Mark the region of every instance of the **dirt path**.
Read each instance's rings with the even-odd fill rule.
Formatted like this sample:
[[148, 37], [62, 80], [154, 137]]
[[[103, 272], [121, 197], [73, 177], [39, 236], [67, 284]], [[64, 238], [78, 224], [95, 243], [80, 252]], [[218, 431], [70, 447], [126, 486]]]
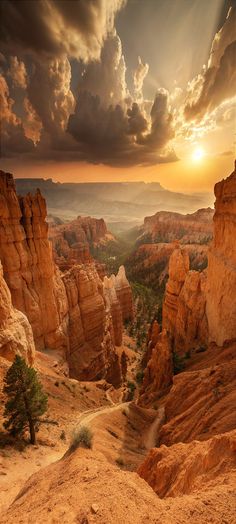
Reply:
[[81, 425], [88, 425], [92, 420], [98, 416], [122, 409], [125, 407], [127, 408], [129, 406], [129, 402], [127, 402], [121, 403], [123, 402], [116, 404], [113, 403], [113, 405], [109, 407], [105, 407], [97, 408], [94, 410], [89, 410], [83, 413], [79, 416], [78, 422], [78, 426]]
[[158, 432], [162, 425], [164, 421], [165, 415], [165, 411], [164, 407], [160, 407], [157, 412], [157, 416], [154, 421], [151, 425], [146, 438], [145, 446], [147, 450], [148, 450], [156, 446]]

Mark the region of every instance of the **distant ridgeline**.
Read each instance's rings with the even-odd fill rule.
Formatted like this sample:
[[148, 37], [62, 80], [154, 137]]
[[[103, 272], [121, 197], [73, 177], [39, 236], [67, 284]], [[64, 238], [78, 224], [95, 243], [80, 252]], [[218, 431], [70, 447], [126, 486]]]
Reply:
[[108, 222], [116, 220], [125, 221], [135, 221], [140, 223], [145, 216], [156, 213], [161, 210], [188, 213], [213, 204], [213, 194], [207, 193], [186, 195], [182, 193], [176, 193], [165, 189], [157, 182], [150, 183], [138, 182], [63, 183], [55, 182], [51, 179], [45, 180], [41, 178], [33, 179], [16, 179], [16, 184], [17, 192], [22, 195], [32, 192], [39, 188], [46, 199], [49, 212], [57, 212], [69, 217], [85, 214], [105, 218]]

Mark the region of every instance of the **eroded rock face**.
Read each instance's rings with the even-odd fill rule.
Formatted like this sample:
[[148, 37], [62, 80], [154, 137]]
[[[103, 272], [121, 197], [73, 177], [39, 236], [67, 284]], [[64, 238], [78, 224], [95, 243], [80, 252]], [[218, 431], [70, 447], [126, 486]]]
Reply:
[[226, 477], [228, 473], [235, 469], [236, 463], [236, 430], [231, 433], [217, 436], [204, 442], [194, 441], [188, 444], [181, 443], [174, 445], [169, 448], [163, 445], [159, 448], [152, 449], [138, 471], [139, 475], [150, 485], [160, 498], [167, 497], [175, 497], [192, 493], [196, 491], [200, 492], [206, 489], [206, 485], [211, 485], [214, 481], [220, 483], [220, 479]]
[[106, 275], [103, 280], [104, 296], [105, 298], [107, 311], [111, 311], [113, 329], [113, 333], [115, 345], [120, 346], [122, 342], [123, 323], [121, 306], [117, 296], [114, 280], [115, 280], [115, 276], [113, 274], [109, 279]]
[[207, 276], [206, 272], [189, 271], [189, 258], [187, 253], [178, 246], [171, 256], [169, 266], [169, 279], [167, 284], [163, 308], [163, 326], [169, 333], [172, 344], [173, 351], [183, 355], [187, 352], [202, 345], [205, 346], [208, 341], [208, 329], [206, 313], [206, 284]]
[[133, 318], [133, 304], [132, 291], [128, 279], [127, 279], [124, 266], [120, 266], [118, 273], [113, 279], [116, 293], [121, 306], [122, 316], [124, 322]]
[[159, 212], [152, 216], [145, 218], [142, 235], [139, 240], [141, 241], [148, 238], [153, 242], [171, 242], [175, 240], [180, 240], [182, 244], [195, 243], [207, 243], [212, 239], [213, 229], [213, 219], [214, 211], [210, 208], [206, 208], [204, 209], [200, 209], [194, 213], [185, 215], [177, 213], [163, 211]]
[[93, 265], [81, 266], [77, 265], [63, 275], [63, 280], [67, 293], [69, 308], [69, 322], [68, 326], [69, 344], [69, 348], [67, 356], [70, 372], [70, 376], [83, 380], [90, 380], [102, 378], [106, 376], [107, 370], [113, 360], [113, 353], [114, 349], [112, 337], [112, 328], [111, 323], [110, 310], [106, 310], [104, 301], [102, 284]]
[[93, 261], [90, 251], [90, 247], [96, 247], [107, 243], [108, 241], [113, 240], [113, 236], [108, 231], [104, 220], [90, 217], [79, 217], [75, 220], [64, 224], [53, 226], [51, 225], [49, 229], [49, 239], [51, 240], [53, 249], [53, 256], [56, 263], [63, 271], [71, 268], [74, 264], [88, 263]]
[[214, 221], [214, 237], [213, 242], [209, 251], [209, 262], [207, 286], [207, 313], [209, 328], [209, 338], [210, 342], [214, 341], [220, 347], [227, 341], [236, 339], [236, 246], [236, 169], [227, 179], [220, 182], [215, 186], [215, 193], [216, 199]]
[[[51, 245], [48, 239], [48, 226], [45, 220], [46, 216], [46, 208], [45, 201], [38, 190], [35, 196], [29, 194], [23, 198], [17, 198], [12, 175], [0, 172], [0, 255], [2, 259], [4, 276], [11, 294], [13, 305], [23, 313], [14, 313], [28, 328], [27, 317], [32, 328], [36, 347], [40, 350], [46, 348], [59, 350], [67, 359], [69, 364], [70, 375], [75, 378], [90, 380], [106, 377], [108, 373], [110, 377], [114, 376], [113, 368], [119, 366], [114, 351], [114, 331], [110, 309], [106, 307], [102, 282], [98, 275], [94, 264], [76, 265], [63, 275], [53, 261]], [[90, 234], [93, 239], [95, 234], [92, 227]], [[124, 306], [127, 315], [127, 303], [124, 299]], [[129, 284], [125, 281], [125, 294]], [[31, 340], [29, 334], [29, 345]]]
[[16, 354], [21, 354], [29, 364], [33, 364], [35, 355], [35, 349], [32, 330], [27, 318], [23, 313], [13, 308], [9, 289], [3, 277], [2, 265], [0, 261], [0, 355], [10, 361], [13, 361]]
[[141, 391], [140, 394], [139, 404], [144, 405], [155, 399], [159, 396], [166, 392], [168, 387], [172, 384], [173, 370], [172, 352], [171, 349], [170, 340], [165, 329], [159, 334], [156, 333], [156, 326], [154, 326], [153, 343], [154, 346], [151, 351], [151, 356], [146, 367]]
[[65, 289], [52, 260], [50, 244], [47, 237], [46, 210], [45, 201], [38, 190], [34, 196], [30, 195], [18, 199], [15, 190], [13, 175], [0, 172], [0, 256], [2, 261], [4, 276], [11, 293], [13, 305], [27, 316], [33, 331], [35, 341], [38, 349], [42, 349], [46, 347], [66, 349], [67, 345], [66, 326], [68, 308]]

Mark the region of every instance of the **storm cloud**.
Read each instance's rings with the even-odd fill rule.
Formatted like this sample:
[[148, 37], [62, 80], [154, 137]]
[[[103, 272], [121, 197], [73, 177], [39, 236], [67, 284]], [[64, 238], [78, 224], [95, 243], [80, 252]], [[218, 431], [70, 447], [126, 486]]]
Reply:
[[114, 19], [117, 12], [124, 4], [124, 0], [114, 0], [110, 1], [104, 0], [40, 0], [34, 1], [20, 0], [2, 0], [1, 5], [1, 42], [4, 50], [12, 49], [12, 46], [20, 52], [32, 53], [42, 56], [53, 57], [65, 54], [72, 57], [86, 61], [99, 58], [102, 45], [107, 35], [114, 26]]
[[203, 72], [190, 82], [188, 90], [188, 94], [184, 110], [184, 113], [187, 120], [199, 120], [205, 116], [206, 112], [211, 112], [226, 99], [233, 97], [235, 93], [236, 77], [236, 43], [235, 38], [236, 16], [236, 7], [231, 7], [225, 23], [221, 29], [215, 36], [213, 41], [210, 55], [207, 67], [204, 68]]

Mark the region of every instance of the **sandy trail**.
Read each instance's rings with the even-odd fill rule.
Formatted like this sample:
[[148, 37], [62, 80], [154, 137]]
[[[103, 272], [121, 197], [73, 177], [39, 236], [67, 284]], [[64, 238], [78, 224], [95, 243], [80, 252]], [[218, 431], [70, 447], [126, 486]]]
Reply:
[[157, 412], [157, 416], [154, 421], [151, 425], [146, 437], [145, 447], [148, 450], [154, 447], [156, 447], [157, 443], [157, 438], [158, 432], [162, 425], [164, 421], [165, 417], [165, 411], [164, 407], [160, 407]]
[[[97, 408], [94, 410], [89, 410], [85, 412], [80, 415], [78, 421], [78, 425], [85, 425], [89, 424], [92, 420], [98, 416], [116, 411], [122, 409], [126, 408], [129, 406], [129, 402], [125, 402], [123, 403], [118, 403], [113, 405], [109, 407], [105, 407]], [[84, 422], [83, 423], [83, 424], [80, 423]]]

